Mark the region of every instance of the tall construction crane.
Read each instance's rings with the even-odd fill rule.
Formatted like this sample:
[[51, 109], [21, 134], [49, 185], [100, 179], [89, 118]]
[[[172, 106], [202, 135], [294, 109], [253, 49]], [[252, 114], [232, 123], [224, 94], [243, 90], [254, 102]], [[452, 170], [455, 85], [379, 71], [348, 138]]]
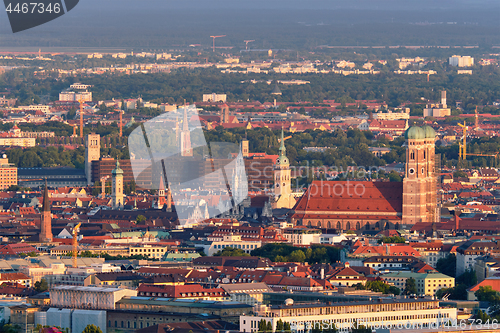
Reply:
[[80, 137], [83, 138], [83, 99], [81, 98], [79, 99], [80, 107]]
[[124, 111], [122, 110], [120, 110], [119, 117], [119, 137], [122, 137], [123, 131], [123, 119], [122, 119]]
[[227, 35], [220, 35], [216, 36], [211, 36], [209, 37], [213, 38], [213, 52], [215, 52], [215, 39], [218, 38], [224, 37]]
[[[283, 140], [284, 141], [288, 140], [289, 139], [293, 137], [291, 136], [286, 136], [288, 137], [284, 137]], [[281, 139], [282, 138], [278, 139], [278, 142], [281, 143]]]
[[479, 127], [479, 123], [478, 114], [477, 105], [475, 108], [475, 129], [476, 131]]
[[459, 159], [462, 160], [466, 160], [467, 153], [466, 146], [466, 142], [467, 128], [465, 120], [463, 124], [459, 123], [458, 124], [459, 126], [463, 128], [463, 130], [462, 143], [459, 143]]
[[[462, 140], [461, 144], [459, 141], [459, 160], [465, 161], [467, 157], [468, 156], [476, 156], [493, 157], [497, 158], [500, 153], [500, 152], [489, 154], [468, 153], [467, 150], [467, 145], [466, 138], [468, 126], [467, 128], [466, 123], [465, 120], [463, 124], [459, 123], [458, 124], [459, 126], [463, 128], [463, 133]], [[477, 115], [477, 107], [476, 109], [476, 117]]]
[[101, 198], [105, 198], [105, 187], [106, 181], [109, 177], [109, 175], [105, 176], [104, 176], [100, 178], [101, 184]]
[[78, 238], [78, 233], [80, 230], [81, 223], [79, 223], [73, 228], [72, 235], [73, 233], [72, 250], [72, 254], [73, 268], [77, 268], [77, 262], [78, 246], [78, 242], [77, 244]]
[[244, 40], [244, 41], [246, 44], [246, 50], [248, 50], [248, 43], [256, 41], [254, 40]]

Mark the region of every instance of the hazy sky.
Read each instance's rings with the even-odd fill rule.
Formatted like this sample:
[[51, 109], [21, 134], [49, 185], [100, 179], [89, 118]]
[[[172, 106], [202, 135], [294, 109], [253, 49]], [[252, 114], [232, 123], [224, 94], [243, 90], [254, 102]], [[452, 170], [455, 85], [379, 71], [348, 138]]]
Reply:
[[[323, 33], [330, 34], [328, 26], [343, 28], [350, 26], [360, 28], [360, 36], [371, 33], [370, 24], [410, 24], [420, 22], [455, 22], [459, 25], [489, 27], [497, 27], [500, 36], [500, 1], [494, 0], [316, 0], [175, 0], [81, 0], [77, 7], [67, 14], [42, 26], [12, 35], [6, 13], [0, 13], [0, 46], [17, 45], [63, 46], [67, 44], [74, 46], [96, 43], [100, 46], [125, 43], [127, 35], [138, 40], [138, 36], [143, 35], [147, 41], [143, 46], [152, 44], [157, 34], [162, 44], [170, 41], [174, 44], [193, 43], [210, 44], [210, 34], [226, 34], [228, 39], [259, 38], [264, 34], [269, 34], [274, 40], [290, 38], [287, 33], [295, 33], [306, 38], [309, 33], [319, 36]], [[327, 26], [310, 32], [297, 30], [297, 25], [310, 26]], [[402, 27], [391, 29], [395, 41], [400, 43], [405, 40], [397, 36]], [[496, 34], [490, 30], [483, 32], [474, 28], [471, 32], [479, 36]], [[433, 31], [422, 30], [422, 38]], [[467, 30], [462, 29], [459, 34], [467, 34]], [[326, 43], [333, 38], [324, 38]]]

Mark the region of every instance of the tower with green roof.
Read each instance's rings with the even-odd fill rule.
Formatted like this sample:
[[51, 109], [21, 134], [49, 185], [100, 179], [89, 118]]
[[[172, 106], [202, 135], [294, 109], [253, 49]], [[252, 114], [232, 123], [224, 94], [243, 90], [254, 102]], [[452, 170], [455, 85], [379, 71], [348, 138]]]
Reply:
[[427, 223], [439, 222], [439, 217], [437, 205], [437, 177], [435, 167], [435, 131], [429, 126], [418, 127], [412, 126], [406, 130], [405, 135], [406, 143], [407, 147], [406, 152], [406, 157], [405, 174], [403, 182], [403, 198], [402, 221], [402, 225], [412, 225], [419, 222], [429, 222]]
[[114, 209], [118, 209], [123, 206], [124, 202], [123, 187], [123, 171], [120, 167], [120, 163], [117, 159], [115, 169], [112, 170], [112, 208]]
[[291, 172], [289, 162], [289, 160], [286, 155], [286, 151], [284, 133], [282, 128], [280, 142], [279, 155], [275, 162], [274, 169], [274, 199], [275, 204], [273, 208], [292, 208], [295, 203], [295, 201], [292, 195], [291, 186]]

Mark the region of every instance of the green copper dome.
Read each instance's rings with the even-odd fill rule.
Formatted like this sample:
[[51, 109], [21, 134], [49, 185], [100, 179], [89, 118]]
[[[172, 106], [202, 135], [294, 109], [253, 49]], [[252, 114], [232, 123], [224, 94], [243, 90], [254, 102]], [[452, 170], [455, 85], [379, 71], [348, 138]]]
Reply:
[[435, 138], [436, 134], [433, 128], [427, 125], [426, 125], [422, 127], [423, 132], [424, 130], [425, 138]]
[[119, 161], [117, 159], [116, 163], [116, 167], [113, 171], [112, 169], [112, 175], [123, 175], [123, 171], [120, 167]]
[[405, 131], [405, 139], [424, 139], [425, 137], [425, 131], [421, 128], [417, 126], [412, 126]]

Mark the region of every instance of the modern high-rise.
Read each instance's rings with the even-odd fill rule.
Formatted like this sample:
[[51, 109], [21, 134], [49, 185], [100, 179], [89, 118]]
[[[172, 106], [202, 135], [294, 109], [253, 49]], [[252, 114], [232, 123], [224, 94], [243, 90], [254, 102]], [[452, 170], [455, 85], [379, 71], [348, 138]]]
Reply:
[[100, 157], [100, 134], [88, 134], [86, 139], [85, 154], [85, 174], [87, 178], [87, 184], [90, 185], [92, 184], [92, 161], [98, 161]]
[[17, 185], [18, 183], [18, 170], [16, 166], [14, 164], [10, 163], [6, 155], [4, 154], [0, 160], [0, 189], [6, 189], [13, 185]]
[[454, 55], [449, 58], [449, 63], [451, 66], [460, 67], [469, 67], [474, 65], [474, 58], [469, 56], [464, 56]]

